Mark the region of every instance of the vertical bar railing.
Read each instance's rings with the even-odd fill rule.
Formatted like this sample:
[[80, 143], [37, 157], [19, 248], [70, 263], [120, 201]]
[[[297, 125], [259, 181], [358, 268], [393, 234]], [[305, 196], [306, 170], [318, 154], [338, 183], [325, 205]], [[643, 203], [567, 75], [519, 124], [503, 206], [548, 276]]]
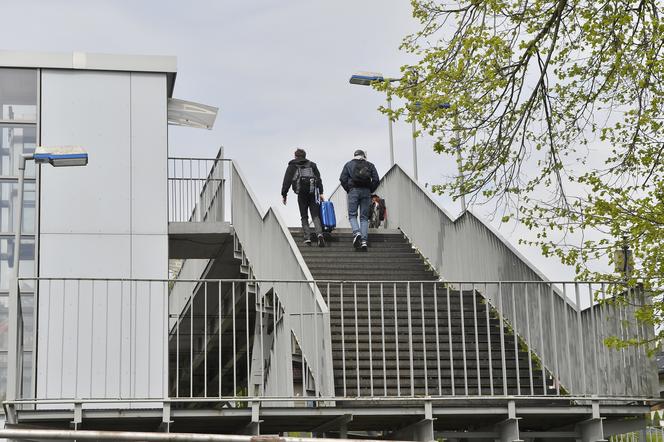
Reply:
[[225, 164], [231, 160], [220, 158], [193, 158], [171, 157], [168, 161], [169, 222], [203, 222], [210, 221], [214, 222], [225, 221], [225, 207], [229, 198], [225, 195], [229, 169]]
[[[39, 278], [35, 281], [40, 290], [40, 333], [36, 341], [43, 365], [37, 373], [55, 373], [39, 379], [36, 399], [154, 398], [168, 396], [182, 399], [225, 398], [233, 407], [254, 395], [291, 397], [284, 377], [295, 368], [301, 370], [301, 397], [320, 398], [325, 379], [320, 376], [319, 348], [307, 355], [300, 351], [301, 359], [294, 365], [293, 350], [304, 345], [306, 338], [318, 343], [323, 323], [332, 319], [341, 335], [334, 339], [335, 368], [334, 379], [336, 396], [350, 398], [448, 396], [529, 396], [596, 395], [613, 397], [647, 395], [643, 375], [617, 389], [599, 381], [600, 368], [607, 374], [615, 373], [622, 356], [643, 368], [648, 360], [640, 347], [621, 354], [605, 347], [601, 340], [618, 332], [622, 338], [647, 336], [642, 325], [634, 323], [633, 313], [643, 295], [616, 285], [569, 282], [559, 284], [531, 282], [444, 283], [439, 281], [390, 282], [391, 291], [380, 281], [345, 282], [333, 281], [320, 282], [330, 296], [330, 317], [312, 307], [302, 294], [313, 281], [60, 279]], [[168, 295], [185, 283], [192, 293], [182, 311], [168, 312]], [[591, 304], [595, 299], [606, 298], [611, 292], [634, 297], [631, 307]], [[552, 301], [559, 291], [565, 297], [573, 286], [576, 303], [564, 311]], [[577, 357], [581, 370], [576, 384], [564, 384], [564, 374], [572, 368]], [[299, 312], [286, 312], [280, 301], [287, 296], [298, 296]], [[153, 387], [163, 383], [151, 382], [172, 368], [167, 393]], [[152, 348], [155, 342], [168, 348], [169, 358]], [[289, 326], [295, 329], [297, 344], [292, 347]], [[520, 304], [532, 303], [533, 309], [519, 313]], [[477, 309], [484, 302], [484, 312]]]

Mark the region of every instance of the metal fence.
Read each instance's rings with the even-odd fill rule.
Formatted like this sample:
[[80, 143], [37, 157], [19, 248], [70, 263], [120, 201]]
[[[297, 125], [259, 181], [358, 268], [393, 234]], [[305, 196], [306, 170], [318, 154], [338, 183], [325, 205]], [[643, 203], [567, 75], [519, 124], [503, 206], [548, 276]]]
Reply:
[[664, 429], [660, 427], [646, 427], [645, 429], [640, 431], [610, 436], [609, 441], [612, 442], [664, 442]]
[[230, 159], [219, 158], [188, 158], [170, 157], [168, 161], [168, 166], [169, 222], [192, 222], [215, 221], [226, 221], [226, 205], [229, 204], [228, 198], [224, 198], [228, 181]]
[[[36, 391], [22, 391], [22, 399], [42, 400], [205, 399], [241, 401], [251, 398], [280, 398], [286, 400], [361, 400], [500, 396], [601, 397], [654, 397], [648, 374], [655, 364], [641, 348], [608, 349], [602, 341], [609, 336], [640, 339], [652, 333], [634, 320], [634, 311], [647, 295], [615, 285], [585, 283], [392, 281], [388, 282], [237, 280], [179, 280], [63, 279], [35, 278], [38, 291], [37, 380]], [[574, 294], [578, 306], [604, 298], [605, 302], [590, 308], [592, 315], [561, 313], [551, 307], [555, 289]], [[536, 314], [524, 317], [512, 316], [525, 324], [518, 329], [505, 313], [515, 311], [517, 303], [534, 303]], [[555, 336], [552, 360], [533, 349], [547, 334]], [[305, 295], [316, 284], [329, 308], [320, 308]], [[566, 384], [562, 373], [574, 373], [588, 389], [577, 391]], [[176, 312], [169, 309], [168, 297], [185, 294], [188, 298]], [[608, 387], [597, 380], [610, 379]]]

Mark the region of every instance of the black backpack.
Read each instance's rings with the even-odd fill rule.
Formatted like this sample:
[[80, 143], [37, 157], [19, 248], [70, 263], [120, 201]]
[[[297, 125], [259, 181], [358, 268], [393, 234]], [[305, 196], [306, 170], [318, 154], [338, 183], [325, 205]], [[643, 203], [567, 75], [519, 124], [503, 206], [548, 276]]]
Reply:
[[298, 195], [301, 189], [307, 189], [308, 192], [313, 192], [315, 188], [316, 179], [311, 162], [307, 161], [306, 163], [300, 165], [296, 165], [296, 170], [293, 176], [292, 185], [292, 190]]
[[364, 187], [369, 188], [372, 183], [372, 175], [370, 165], [367, 161], [363, 160], [358, 160], [355, 165], [354, 169], [353, 169], [351, 178], [353, 183], [355, 187]]

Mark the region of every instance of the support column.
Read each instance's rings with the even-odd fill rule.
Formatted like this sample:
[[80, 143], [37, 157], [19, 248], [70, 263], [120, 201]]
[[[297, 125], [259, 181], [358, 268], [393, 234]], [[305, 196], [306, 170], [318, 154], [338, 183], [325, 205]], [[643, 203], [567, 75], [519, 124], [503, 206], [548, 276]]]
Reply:
[[432, 402], [426, 401], [424, 409], [424, 419], [400, 429], [390, 435], [390, 439], [403, 440], [408, 440], [426, 442], [434, 441], [434, 434], [433, 423], [434, 421], [432, 413]]
[[594, 442], [605, 441], [604, 434], [603, 424], [599, 408], [599, 401], [592, 401], [592, 418], [577, 424], [577, 432], [580, 436], [580, 442]]
[[170, 433], [170, 426], [172, 422], [171, 419], [171, 406], [170, 402], [164, 402], [162, 412], [162, 422], [160, 423], [158, 431], [168, 433]]
[[495, 429], [498, 434], [501, 442], [512, 442], [521, 441], [519, 434], [519, 419], [516, 415], [516, 402], [510, 400], [507, 404], [507, 419], [497, 424]]
[[82, 425], [82, 403], [78, 402], [79, 403], [74, 403], [74, 414], [73, 421], [70, 423], [70, 427], [74, 430], [80, 430]]
[[250, 435], [260, 435], [260, 402], [250, 402], [251, 410], [251, 421], [247, 424], [245, 428], [244, 433]]
[[518, 419], [516, 415], [516, 406], [514, 401], [508, 401], [508, 418], [496, 425], [496, 432], [498, 433], [501, 442], [512, 442], [521, 441], [519, 431]]
[[390, 439], [401, 440], [407, 440], [425, 442], [429, 442], [434, 440], [433, 419], [424, 419], [400, 429], [390, 435]]
[[514, 418], [509, 418], [496, 425], [496, 430], [499, 435], [501, 442], [512, 442], [521, 441], [519, 433], [518, 419]]
[[577, 426], [577, 432], [580, 436], [580, 442], [592, 442], [605, 441], [603, 431], [602, 418], [593, 418], [580, 423]]

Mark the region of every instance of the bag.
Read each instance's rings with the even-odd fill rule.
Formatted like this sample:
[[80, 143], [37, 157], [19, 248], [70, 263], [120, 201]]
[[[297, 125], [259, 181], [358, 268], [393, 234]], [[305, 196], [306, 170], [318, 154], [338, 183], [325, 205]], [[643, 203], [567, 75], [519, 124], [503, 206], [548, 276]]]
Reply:
[[379, 227], [381, 222], [380, 215], [380, 207], [379, 203], [372, 202], [370, 206], [369, 227], [370, 228], [377, 228]]
[[323, 229], [328, 232], [332, 231], [336, 226], [336, 219], [333, 202], [329, 201], [324, 201], [320, 203], [320, 214], [321, 222]]
[[384, 199], [380, 199], [379, 204], [379, 217], [380, 221], [385, 221], [387, 218], [387, 211], [385, 201]]
[[293, 177], [292, 184], [292, 188], [295, 193], [299, 194], [300, 190], [305, 188], [311, 193], [315, 189], [316, 179], [311, 163], [308, 161], [304, 164], [300, 165], [296, 165], [296, 170]]
[[358, 160], [354, 167], [353, 172], [351, 178], [353, 182], [354, 186], [358, 187], [369, 188], [372, 182], [371, 170], [369, 164], [364, 160]]

